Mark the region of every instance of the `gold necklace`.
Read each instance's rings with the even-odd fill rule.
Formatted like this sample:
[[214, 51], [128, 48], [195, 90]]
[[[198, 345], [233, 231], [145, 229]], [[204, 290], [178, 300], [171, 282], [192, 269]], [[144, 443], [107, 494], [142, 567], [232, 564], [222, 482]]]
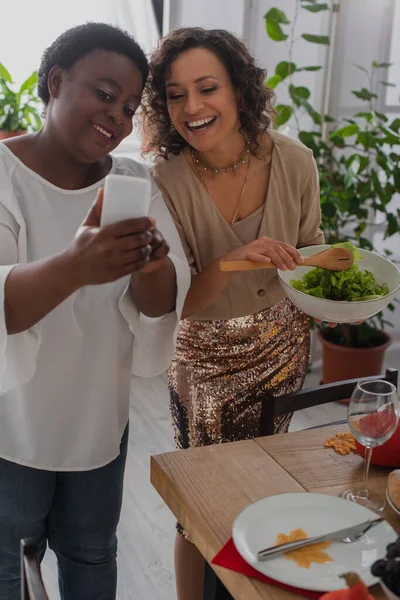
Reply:
[[[246, 174], [241, 193], [237, 203], [233, 218], [230, 223], [232, 225], [235, 223], [246, 188], [247, 183], [248, 179], [250, 164], [251, 160], [251, 156], [250, 151], [248, 154]], [[204, 188], [211, 200], [212, 198], [209, 191], [200, 168], [198, 164], [194, 161], [193, 161], [197, 171], [200, 180]], [[243, 163], [245, 162], [243, 159]]]
[[191, 154], [193, 162], [198, 170], [200, 170], [200, 166], [204, 171], [208, 170], [212, 172], [212, 178], [214, 179], [217, 174], [221, 172], [227, 173], [225, 172], [233, 171], [234, 177], [237, 178], [237, 168], [240, 163], [244, 164], [246, 159], [246, 155], [250, 155], [250, 145], [247, 140], [237, 160], [225, 166], [221, 167], [216, 167], [211, 165], [202, 159], [192, 147], [191, 150]]

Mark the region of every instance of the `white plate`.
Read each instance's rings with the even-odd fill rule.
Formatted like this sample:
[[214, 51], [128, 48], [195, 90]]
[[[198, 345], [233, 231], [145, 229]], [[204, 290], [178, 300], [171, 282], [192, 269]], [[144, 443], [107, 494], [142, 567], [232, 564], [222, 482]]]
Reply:
[[357, 572], [366, 585], [371, 586], [379, 581], [369, 573], [372, 563], [386, 555], [386, 546], [397, 539], [396, 533], [388, 523], [384, 522], [374, 527], [358, 541], [351, 544], [333, 541], [326, 551], [334, 561], [323, 564], [312, 564], [309, 569], [298, 567], [295, 562], [281, 555], [262, 562], [257, 561], [257, 551], [275, 544], [278, 534], [283, 533], [287, 535], [294, 529], [301, 528], [310, 536], [318, 535], [360, 523], [378, 517], [375, 513], [364, 507], [338, 497], [308, 493], [292, 493], [278, 495], [263, 499], [245, 508], [236, 519], [233, 525], [232, 537], [239, 554], [254, 568], [268, 577], [285, 584], [313, 591], [330, 591], [343, 588], [342, 574], [351, 571]]

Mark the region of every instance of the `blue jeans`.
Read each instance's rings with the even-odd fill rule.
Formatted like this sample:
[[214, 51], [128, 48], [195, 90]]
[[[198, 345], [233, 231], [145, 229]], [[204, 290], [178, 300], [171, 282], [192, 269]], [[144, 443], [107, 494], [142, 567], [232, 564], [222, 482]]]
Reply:
[[116, 532], [121, 510], [124, 472], [127, 452], [128, 430], [127, 426], [120, 444], [120, 455], [105, 467], [83, 472], [53, 472], [26, 467], [0, 459], [0, 600], [20, 600], [20, 539], [33, 538], [37, 540], [41, 560], [44, 555], [47, 543], [57, 556], [61, 600], [114, 600], [116, 595], [117, 570], [116, 561], [117, 541]]

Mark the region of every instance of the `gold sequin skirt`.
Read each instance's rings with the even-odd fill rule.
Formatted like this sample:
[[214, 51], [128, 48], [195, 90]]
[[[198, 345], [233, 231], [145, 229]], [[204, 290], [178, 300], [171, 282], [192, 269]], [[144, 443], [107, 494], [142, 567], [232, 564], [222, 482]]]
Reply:
[[[207, 321], [183, 320], [180, 326], [175, 355], [169, 371], [170, 404], [177, 448], [186, 448], [254, 438], [258, 436], [260, 428], [261, 397], [286, 395], [301, 389], [306, 375], [310, 349], [309, 319], [287, 299], [277, 304], [252, 315], [227, 320]], [[275, 433], [287, 432], [292, 415], [286, 415], [275, 420]]]

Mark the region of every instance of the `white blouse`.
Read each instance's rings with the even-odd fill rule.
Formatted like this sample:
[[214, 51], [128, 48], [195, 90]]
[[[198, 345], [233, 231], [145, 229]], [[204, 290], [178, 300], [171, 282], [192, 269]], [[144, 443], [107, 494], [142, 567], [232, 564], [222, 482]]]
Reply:
[[[160, 192], [154, 182], [150, 214], [171, 247], [170, 257], [175, 267], [178, 287], [176, 311], [159, 318], [148, 318], [140, 313], [132, 301], [128, 277], [111, 284], [84, 287], [73, 294], [31, 329], [14, 335], [7, 335], [4, 308], [4, 290], [7, 277], [16, 264], [30, 262], [59, 253], [69, 245], [94, 200], [102, 181], [81, 190], [64, 190], [53, 185], [25, 166], [4, 144], [0, 143], [0, 457], [19, 464], [42, 469], [76, 471], [93, 469], [109, 463], [118, 456], [120, 440], [128, 420], [130, 389], [132, 373], [145, 377], [158, 375], [166, 369], [173, 355], [175, 338], [185, 297], [190, 284], [190, 273], [178, 234]], [[146, 166], [125, 158], [114, 158], [111, 172], [151, 179]]]

